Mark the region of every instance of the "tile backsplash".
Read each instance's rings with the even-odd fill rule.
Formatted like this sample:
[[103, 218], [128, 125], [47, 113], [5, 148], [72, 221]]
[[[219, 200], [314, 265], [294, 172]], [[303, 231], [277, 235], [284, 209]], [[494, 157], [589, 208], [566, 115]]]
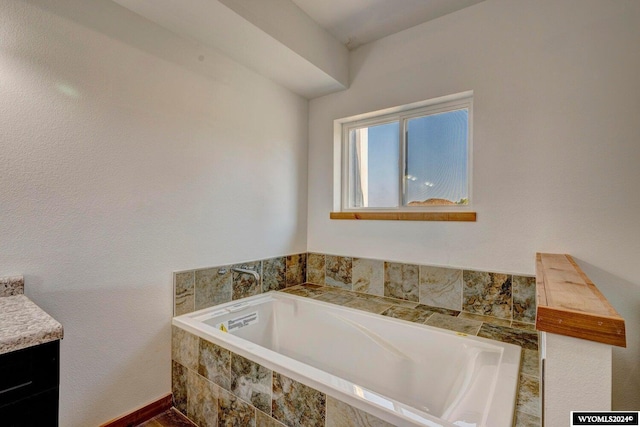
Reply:
[[303, 283], [306, 279], [306, 275], [307, 253], [303, 253], [299, 254], [290, 255], [286, 256], [286, 270], [285, 274], [286, 280], [286, 287], [293, 286]]
[[535, 297], [535, 277], [529, 276], [412, 264], [373, 259], [349, 257], [316, 253], [308, 253], [307, 282], [335, 287], [373, 295], [383, 296], [438, 307], [465, 312], [472, 316], [489, 316], [493, 318], [530, 324], [535, 323], [536, 304]]
[[[178, 315], [268, 291], [279, 290], [306, 282], [395, 299], [463, 312], [468, 318], [488, 316], [492, 318], [531, 324], [535, 323], [536, 304], [535, 297], [535, 277], [529, 276], [432, 266], [318, 253], [302, 253], [229, 265], [174, 273], [174, 314]], [[232, 268], [243, 266], [252, 269], [260, 274], [259, 284], [253, 276], [231, 272]]]
[[[279, 290], [302, 283], [306, 281], [307, 253], [302, 253], [284, 256], [193, 270], [174, 273], [174, 315], [180, 315], [216, 305], [274, 290]], [[257, 280], [252, 276], [231, 271], [237, 267], [251, 269], [259, 274], [261, 280]]]

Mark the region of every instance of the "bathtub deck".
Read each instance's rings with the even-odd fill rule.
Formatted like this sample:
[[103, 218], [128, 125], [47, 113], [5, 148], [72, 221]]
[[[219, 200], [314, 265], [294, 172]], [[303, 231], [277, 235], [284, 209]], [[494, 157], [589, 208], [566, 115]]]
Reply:
[[520, 370], [520, 382], [517, 399], [515, 427], [537, 427], [541, 426], [539, 389], [540, 373], [538, 363], [538, 335], [535, 329], [535, 325], [452, 310], [407, 301], [361, 293], [328, 286], [323, 286], [307, 283], [288, 288], [280, 292], [297, 295], [413, 322], [455, 331], [517, 345], [522, 348], [522, 358]]

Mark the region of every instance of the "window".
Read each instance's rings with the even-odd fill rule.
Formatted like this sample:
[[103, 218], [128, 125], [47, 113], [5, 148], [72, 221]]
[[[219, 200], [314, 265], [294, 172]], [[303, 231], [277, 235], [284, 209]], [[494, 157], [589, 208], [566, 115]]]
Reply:
[[470, 201], [472, 106], [472, 92], [465, 93], [339, 120], [335, 122], [337, 156], [336, 167], [340, 170], [335, 175], [339, 182], [333, 187], [340, 196], [334, 200], [334, 210], [347, 211], [371, 210], [380, 211], [420, 211], [468, 208]]

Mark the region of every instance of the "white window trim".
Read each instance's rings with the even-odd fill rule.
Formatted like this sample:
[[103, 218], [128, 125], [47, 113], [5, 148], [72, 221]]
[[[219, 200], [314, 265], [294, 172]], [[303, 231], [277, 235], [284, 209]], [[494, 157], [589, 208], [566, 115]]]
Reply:
[[[362, 114], [334, 120], [333, 210], [339, 212], [433, 212], [454, 210], [459, 211], [471, 211], [473, 200], [472, 196], [473, 188], [472, 178], [473, 126], [473, 91], [466, 91], [460, 93]], [[400, 142], [405, 131], [405, 119], [455, 110], [467, 108], [469, 113], [468, 129], [469, 135], [467, 153], [468, 204], [464, 205], [428, 206], [404, 206], [402, 202], [397, 208], [377, 208], [373, 207], [355, 208], [348, 208], [348, 163], [342, 159], [348, 159], [348, 134], [351, 129], [396, 121], [399, 121]], [[405, 182], [402, 176], [405, 166], [405, 144], [400, 144], [400, 166], [399, 186], [400, 196], [403, 200], [405, 196], [404, 188]]]

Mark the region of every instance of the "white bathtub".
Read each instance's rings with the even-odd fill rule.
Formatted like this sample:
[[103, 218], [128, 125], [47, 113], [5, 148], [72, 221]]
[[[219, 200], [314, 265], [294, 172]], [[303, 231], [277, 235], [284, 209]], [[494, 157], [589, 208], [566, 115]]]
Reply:
[[[512, 427], [520, 359], [520, 347], [373, 314], [289, 294], [271, 292], [173, 318], [174, 325], [351, 405], [370, 413], [397, 426]], [[222, 323], [230, 332], [220, 331]]]

